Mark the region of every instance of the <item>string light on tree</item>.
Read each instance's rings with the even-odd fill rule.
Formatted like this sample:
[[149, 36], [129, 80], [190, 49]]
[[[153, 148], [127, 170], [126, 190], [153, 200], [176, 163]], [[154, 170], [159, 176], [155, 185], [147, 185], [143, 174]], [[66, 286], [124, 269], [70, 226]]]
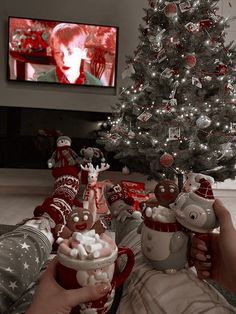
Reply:
[[[134, 71], [131, 78], [133, 88], [127, 86], [123, 89], [119, 99], [120, 105], [111, 120], [121, 119], [117, 129], [121, 132], [122, 140], [114, 142], [111, 138], [116, 137], [117, 130], [112, 128], [110, 135], [102, 143], [107, 149], [123, 156], [122, 160], [131, 171], [139, 171], [154, 177], [157, 181], [164, 175], [172, 179], [176, 174], [176, 166], [183, 171], [209, 171], [217, 180], [222, 181], [230, 177], [234, 179], [236, 172], [233, 167], [236, 163], [236, 145], [232, 145], [232, 154], [228, 152], [225, 156], [218, 161], [216, 156], [220, 157], [222, 153], [216, 153], [218, 144], [235, 143], [236, 131], [232, 132], [231, 123], [236, 123], [233, 119], [236, 115], [236, 89], [234, 85], [236, 81], [236, 53], [233, 44], [226, 44], [225, 29], [228, 25], [229, 20], [220, 16], [216, 9], [218, 0], [165, 1], [161, 0], [150, 0], [149, 8], [145, 9], [146, 15], [143, 19], [148, 25], [140, 25], [140, 41], [134, 55], [127, 58], [127, 64], [133, 67]], [[160, 162], [163, 151], [174, 158], [173, 164], [169, 167], [162, 166]], [[170, 128], [180, 129], [180, 135], [172, 138], [168, 137]], [[148, 120], [142, 121], [137, 117], [146, 112], [152, 114]], [[153, 158], [157, 158], [156, 164], [152, 163]], [[218, 151], [223, 152], [223, 145]], [[130, 141], [129, 146], [125, 141]]]

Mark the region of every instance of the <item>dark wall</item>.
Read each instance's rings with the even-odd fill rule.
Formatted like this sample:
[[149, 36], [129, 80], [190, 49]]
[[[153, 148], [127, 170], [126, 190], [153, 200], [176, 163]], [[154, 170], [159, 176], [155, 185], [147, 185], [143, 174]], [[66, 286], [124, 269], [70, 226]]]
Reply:
[[[42, 168], [47, 168], [47, 161], [51, 156], [56, 147], [56, 139], [61, 134], [69, 136], [72, 140], [72, 147], [80, 156], [80, 148], [89, 146], [103, 148], [96, 143], [97, 135], [100, 130], [104, 128], [102, 122], [106, 120], [108, 115], [107, 113], [70, 111], [61, 110], [24, 108], [16, 107], [0, 107], [0, 167], [7, 168], [29, 168], [33, 169]], [[107, 160], [111, 163], [113, 170], [120, 166], [113, 162], [112, 154], [106, 156]]]

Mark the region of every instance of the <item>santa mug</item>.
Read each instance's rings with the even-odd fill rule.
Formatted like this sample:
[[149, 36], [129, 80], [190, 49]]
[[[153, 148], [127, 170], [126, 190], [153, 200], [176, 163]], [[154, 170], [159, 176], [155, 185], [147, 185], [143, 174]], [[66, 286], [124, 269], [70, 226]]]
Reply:
[[[110, 256], [98, 258], [91, 260], [81, 260], [72, 258], [58, 251], [58, 257], [59, 263], [57, 269], [57, 281], [64, 289], [75, 289], [81, 287], [95, 285], [96, 283], [109, 282], [111, 283], [111, 291], [106, 295], [98, 300], [81, 304], [72, 309], [71, 314], [87, 314], [85, 313], [103, 314], [108, 313], [112, 305], [115, 294], [115, 289], [120, 287], [127, 278], [132, 270], [135, 260], [132, 250], [126, 247], [115, 247], [115, 248]], [[117, 260], [122, 255], [127, 255], [126, 263], [121, 272], [118, 269]]]

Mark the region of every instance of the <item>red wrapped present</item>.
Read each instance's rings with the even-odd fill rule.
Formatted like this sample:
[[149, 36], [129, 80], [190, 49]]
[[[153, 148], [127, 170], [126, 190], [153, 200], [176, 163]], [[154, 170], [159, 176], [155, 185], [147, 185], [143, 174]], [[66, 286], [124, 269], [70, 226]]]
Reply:
[[148, 194], [145, 190], [145, 183], [141, 182], [130, 181], [122, 180], [120, 184], [123, 189], [127, 191], [129, 197], [133, 198], [134, 202], [133, 205], [136, 210], [140, 210], [139, 205], [140, 203], [145, 201], [149, 199], [150, 197], [149, 192]]

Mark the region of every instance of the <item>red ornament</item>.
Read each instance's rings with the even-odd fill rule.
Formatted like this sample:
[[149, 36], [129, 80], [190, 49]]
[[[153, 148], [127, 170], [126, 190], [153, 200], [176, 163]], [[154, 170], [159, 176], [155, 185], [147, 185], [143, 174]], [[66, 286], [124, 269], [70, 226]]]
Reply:
[[196, 64], [196, 60], [197, 62], [195, 55], [191, 54], [189, 54], [184, 57], [185, 65], [187, 68], [193, 68]]
[[204, 29], [211, 27], [215, 24], [214, 23], [213, 21], [209, 19], [204, 19], [206, 20], [203, 20], [199, 22], [199, 26], [201, 30]]
[[222, 76], [227, 74], [228, 73], [228, 69], [227, 65], [223, 64], [224, 63], [219, 63], [216, 67], [216, 75]]
[[164, 9], [164, 14], [167, 16], [165, 17], [171, 18], [175, 17], [177, 14], [177, 5], [174, 3], [170, 3], [166, 5]]
[[174, 161], [174, 159], [172, 155], [167, 153], [164, 153], [160, 158], [160, 165], [167, 168], [171, 167]]

